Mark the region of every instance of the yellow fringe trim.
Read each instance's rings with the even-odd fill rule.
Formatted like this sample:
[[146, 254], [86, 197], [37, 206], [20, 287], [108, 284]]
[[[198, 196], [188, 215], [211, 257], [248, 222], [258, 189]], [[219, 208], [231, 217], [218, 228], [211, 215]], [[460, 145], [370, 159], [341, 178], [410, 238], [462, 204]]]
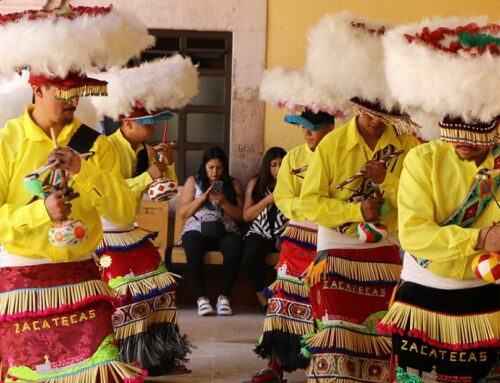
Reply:
[[98, 246], [98, 250], [106, 248], [106, 246], [113, 247], [126, 247], [138, 243], [151, 234], [150, 232], [137, 228], [135, 228], [129, 231], [119, 232], [104, 232], [102, 240]]
[[406, 135], [410, 135], [419, 131], [421, 127], [410, 119], [409, 115], [394, 115], [389, 113], [385, 113], [381, 111], [374, 110], [356, 102], [352, 100], [348, 100], [351, 106], [357, 115], [367, 114], [373, 118], [380, 120], [386, 125], [391, 124], [396, 130], [398, 134]]
[[342, 328], [334, 327], [327, 327], [311, 337], [306, 342], [306, 347], [310, 348], [314, 347], [325, 348], [334, 346], [337, 348], [343, 348], [354, 352], [375, 355], [388, 355], [391, 351], [391, 335], [386, 336], [366, 334], [360, 333]]
[[276, 331], [276, 330], [298, 335], [303, 335], [314, 332], [314, 323], [300, 322], [284, 319], [286, 318], [275, 316], [271, 317], [266, 317], [264, 323], [264, 332]]
[[19, 380], [18, 382], [56, 383], [93, 383], [97, 382], [104, 383], [115, 383], [124, 382], [126, 378], [132, 379], [141, 375], [142, 370], [132, 365], [117, 361], [113, 361], [92, 368], [86, 369], [74, 375], [49, 379], [43, 381]]
[[404, 328], [415, 329], [426, 332], [426, 336], [430, 339], [449, 344], [467, 344], [495, 339], [499, 339], [500, 335], [500, 311], [496, 312], [476, 315], [455, 316], [430, 311], [400, 302], [395, 302], [381, 322], [382, 325], [395, 325], [399, 328]]
[[451, 129], [443, 127], [440, 127], [441, 135], [442, 136], [449, 140], [453, 140], [462, 141], [464, 140], [469, 141], [480, 143], [494, 142], [498, 134], [496, 129], [494, 129], [490, 132], [477, 132], [472, 130], [460, 129]]
[[292, 294], [297, 295], [304, 298], [309, 296], [310, 291], [309, 287], [304, 284], [299, 280], [297, 278], [297, 283], [292, 282], [285, 279], [276, 279], [268, 288], [268, 290], [273, 291], [277, 290], [278, 291], [282, 291]]
[[35, 312], [48, 309], [58, 308], [63, 305], [70, 305], [80, 302], [89, 297], [102, 294], [114, 297], [115, 295], [114, 291], [106, 284], [100, 280], [90, 280], [78, 284], [66, 285], [48, 288], [41, 288], [36, 290], [26, 289], [17, 290], [2, 294], [0, 297], [0, 315], [12, 315], [17, 313], [30, 312]]
[[332, 256], [327, 257], [327, 271], [332, 272], [339, 273], [347, 278], [359, 281], [398, 281], [400, 277], [402, 266], [397, 264], [358, 262], [351, 260], [347, 260]]
[[304, 273], [306, 275], [303, 279], [304, 283], [309, 286], [313, 286], [321, 281], [326, 279], [327, 265], [327, 259], [324, 259], [317, 263], [318, 264], [311, 263]]
[[298, 227], [291, 225], [287, 225], [284, 230], [282, 234], [283, 237], [287, 237], [302, 242], [308, 243], [312, 245], [316, 245], [317, 241], [317, 231], [313, 231]]
[[83, 85], [83, 86], [65, 89], [56, 89], [55, 97], [62, 100], [69, 100], [76, 97], [93, 96], [107, 96], [107, 85]]
[[146, 295], [152, 290], [156, 288], [159, 289], [163, 289], [177, 282], [172, 275], [177, 275], [169, 272], [165, 272], [160, 274], [159, 274], [139, 280], [127, 283], [124, 284], [115, 288], [115, 290], [119, 296], [123, 296], [130, 292], [133, 296], [142, 295]]
[[157, 323], [177, 323], [177, 309], [173, 308], [172, 310], [163, 310], [154, 312], [145, 319], [134, 322], [115, 329], [115, 336], [117, 340], [121, 340], [137, 334], [143, 333], [148, 331], [150, 325]]

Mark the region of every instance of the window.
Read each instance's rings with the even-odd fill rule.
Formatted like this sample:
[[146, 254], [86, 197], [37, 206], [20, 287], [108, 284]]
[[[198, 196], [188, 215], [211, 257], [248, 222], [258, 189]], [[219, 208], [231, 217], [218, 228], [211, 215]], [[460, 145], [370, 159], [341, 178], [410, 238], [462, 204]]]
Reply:
[[[199, 75], [199, 92], [184, 109], [174, 113], [174, 118], [169, 121], [167, 140], [176, 142], [177, 148], [174, 152], [174, 156], [179, 182], [184, 183], [185, 179], [197, 171], [203, 152], [208, 148], [216, 145], [222, 147], [229, 155], [229, 144], [231, 93], [232, 32], [219, 32], [167, 30], [154, 29], [149, 32], [157, 37], [156, 44], [151, 49], [144, 51], [141, 57], [140, 61], [150, 61], [159, 57], [170, 56], [178, 52], [184, 57], [189, 56], [198, 67]], [[154, 138], [149, 143], [154, 145], [162, 140], [162, 128], [156, 129]]]

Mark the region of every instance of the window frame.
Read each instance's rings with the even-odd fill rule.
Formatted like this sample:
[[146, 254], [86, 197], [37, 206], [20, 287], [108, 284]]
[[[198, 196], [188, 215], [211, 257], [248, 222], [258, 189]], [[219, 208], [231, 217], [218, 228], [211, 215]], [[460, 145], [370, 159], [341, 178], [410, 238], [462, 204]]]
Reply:
[[[148, 49], [144, 51], [139, 62], [143, 62], [143, 58], [144, 54], [151, 54], [169, 56], [179, 53], [184, 57], [188, 56], [192, 52], [211, 52], [224, 53], [224, 69], [203, 68], [198, 67], [199, 76], [211, 76], [224, 77], [224, 105], [195, 105], [189, 104], [180, 110], [175, 111], [178, 115], [178, 135], [176, 148], [177, 152], [176, 169], [180, 185], [192, 174], [186, 174], [186, 152], [192, 150], [203, 150], [216, 145], [221, 147], [229, 157], [230, 150], [231, 112], [232, 65], [233, 55], [233, 33], [229, 31], [208, 31], [178, 30], [156, 29], [149, 29], [149, 33], [158, 38], [179, 38], [179, 50], [168, 50]], [[210, 142], [187, 142], [187, 113], [207, 113], [224, 114], [224, 140], [223, 144]], [[188, 48], [188, 39], [220, 39], [225, 41], [225, 48]]]

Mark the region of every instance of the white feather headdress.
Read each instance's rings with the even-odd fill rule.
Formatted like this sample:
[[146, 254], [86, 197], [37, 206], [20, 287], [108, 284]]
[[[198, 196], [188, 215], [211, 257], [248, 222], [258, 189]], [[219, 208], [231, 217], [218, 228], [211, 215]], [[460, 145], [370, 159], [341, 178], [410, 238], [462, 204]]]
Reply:
[[8, 74], [29, 67], [31, 74], [65, 78], [70, 72], [85, 73], [100, 68], [124, 65], [131, 57], [139, 55], [141, 51], [154, 43], [154, 38], [148, 34], [146, 27], [132, 13], [118, 10], [112, 7], [70, 7], [65, 9], [28, 11], [0, 16], [0, 72]]
[[[484, 16], [472, 19], [444, 18], [427, 19], [418, 23], [403, 25], [387, 33], [383, 39], [386, 58], [385, 70], [390, 90], [404, 107], [419, 107], [427, 112], [442, 115], [447, 114], [461, 118], [465, 121], [479, 120], [483, 122], [489, 122], [500, 113], [500, 54], [493, 54], [488, 50], [471, 49], [463, 46], [452, 53], [439, 47], [449, 47], [451, 42], [458, 43], [457, 34], [440, 34], [436, 32], [432, 35], [422, 36], [424, 27], [430, 32], [443, 27], [454, 30], [459, 26], [465, 26], [473, 22], [485, 26], [487, 20]], [[496, 38], [500, 38], [500, 28], [497, 24]], [[442, 39], [429, 40], [442, 36]]]
[[279, 108], [285, 108], [294, 113], [309, 110], [315, 113], [322, 111], [335, 116], [343, 116], [351, 109], [345, 100], [337, 97], [325, 88], [315, 84], [309, 75], [303, 71], [293, 70], [282, 67], [278, 67], [265, 71], [260, 87], [260, 98], [265, 101]]
[[308, 31], [308, 46], [305, 69], [316, 82], [322, 85], [344, 99], [350, 99], [356, 97], [373, 103], [377, 101], [388, 111], [392, 110], [396, 103], [395, 99], [390, 96], [384, 76], [383, 53], [381, 38], [388, 25], [378, 22], [364, 20], [360, 17], [346, 11], [335, 15], [327, 15], [315, 26]]
[[178, 54], [169, 58], [165, 58], [146, 63], [134, 68], [116, 69], [93, 75], [94, 77], [108, 82], [108, 97], [104, 98], [92, 97], [91, 99], [97, 111], [99, 117], [107, 116], [116, 120], [131, 115], [138, 104], [150, 113], [154, 113], [161, 110], [175, 110], [184, 107], [198, 92], [198, 77], [197, 68], [192, 63], [190, 58], [184, 58]]

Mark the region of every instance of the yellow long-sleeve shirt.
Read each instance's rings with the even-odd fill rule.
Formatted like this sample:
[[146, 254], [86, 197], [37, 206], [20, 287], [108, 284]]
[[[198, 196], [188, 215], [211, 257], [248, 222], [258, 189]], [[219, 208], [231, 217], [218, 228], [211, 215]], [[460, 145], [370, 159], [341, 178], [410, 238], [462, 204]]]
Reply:
[[304, 176], [308, 171], [303, 171], [296, 175], [291, 174], [291, 169], [299, 169], [309, 164], [312, 157], [313, 153], [305, 143], [289, 151], [283, 159], [278, 175], [276, 185], [273, 194], [276, 205], [286, 218], [298, 221], [305, 221], [306, 219], [301, 210], [299, 204], [299, 198], [304, 180]]
[[[118, 155], [107, 137], [100, 135], [91, 148], [96, 154], [87, 160], [82, 160], [80, 172], [72, 178], [72, 186], [76, 192], [80, 193], [79, 197], [71, 201], [72, 212], [69, 218], [81, 220], [88, 227], [88, 237], [83, 243], [67, 248], [56, 248], [48, 241], [48, 231], [53, 224], [41, 199], [29, 204], [32, 195], [24, 189], [23, 178], [44, 164], [53, 150], [53, 142], [30, 117], [33, 105], [27, 107], [23, 116], [7, 122], [4, 128], [0, 129], [0, 241], [9, 253], [32, 258], [48, 258], [54, 262], [65, 262], [77, 259], [95, 250], [102, 237], [101, 215], [116, 224], [125, 225], [133, 220], [135, 215], [136, 201], [133, 194], [120, 174]], [[81, 124], [76, 118], [72, 123], [66, 125], [57, 138], [58, 146], [65, 146]]]
[[[455, 212], [464, 200], [474, 182], [474, 177], [481, 168], [494, 168], [494, 161], [491, 152], [480, 166], [476, 166], [475, 162], [461, 160], [456, 154], [452, 145], [438, 140], [418, 147], [410, 151], [404, 162], [404, 169], [402, 173], [399, 192], [399, 234], [402, 247], [415, 257], [433, 261], [426, 267], [437, 275], [458, 279], [474, 279], [471, 267], [473, 257], [483, 252], [475, 250], [480, 229], [490, 226], [495, 221], [500, 220], [500, 210], [493, 201], [470, 228], [463, 228], [457, 225], [439, 226]], [[500, 199], [500, 191], [495, 198]]]
[[[125, 179], [129, 187], [135, 194], [138, 201], [142, 198], [142, 195], [147, 187], [154, 181], [147, 171], [134, 177], [133, 176], [134, 165], [139, 151], [143, 148], [141, 144], [134, 150], [130, 144], [123, 135], [120, 129], [119, 129], [109, 137], [111, 141], [117, 150], [120, 161], [120, 170], [121, 174]], [[173, 163], [167, 166], [163, 174], [163, 176], [176, 182], [178, 181], [175, 170], [175, 166]], [[154, 157], [147, 144], [150, 164], [154, 162]]]
[[[409, 150], [419, 144], [415, 137], [404, 135], [397, 135], [393, 127], [389, 126], [385, 129], [373, 151], [367, 145], [358, 130], [355, 117], [346, 124], [336, 129], [322, 140], [316, 149], [304, 181], [300, 199], [300, 209], [307, 218], [320, 225], [330, 228], [335, 228], [350, 222], [362, 222], [361, 202], [345, 202], [352, 195], [352, 191], [336, 189], [336, 186], [359, 171], [365, 162], [373, 158], [374, 153], [390, 144], [398, 150], [404, 150], [403, 154], [391, 161], [383, 183], [379, 185], [390, 208], [387, 214], [381, 217], [380, 221], [386, 225], [391, 233], [397, 231], [397, 198], [400, 174], [403, 166], [403, 158]], [[355, 190], [360, 184], [362, 180], [357, 180], [346, 186]], [[354, 236], [354, 225], [346, 233]]]

